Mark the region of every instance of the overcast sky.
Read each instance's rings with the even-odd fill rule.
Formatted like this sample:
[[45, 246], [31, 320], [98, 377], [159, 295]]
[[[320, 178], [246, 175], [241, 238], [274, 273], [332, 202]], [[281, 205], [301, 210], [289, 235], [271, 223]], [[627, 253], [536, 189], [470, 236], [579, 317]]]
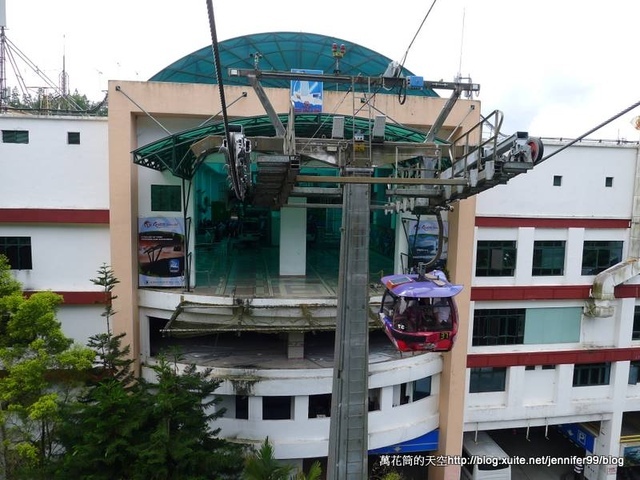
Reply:
[[[505, 113], [503, 132], [526, 131], [535, 136], [575, 138], [640, 100], [638, 45], [639, 0], [609, 0], [605, 2], [574, 0], [437, 0], [407, 55], [405, 67], [426, 79], [452, 81], [459, 72], [482, 86], [479, 97], [485, 115], [497, 109]], [[6, 34], [8, 39], [53, 80], [58, 82], [64, 50], [71, 91], [77, 90], [94, 100], [101, 99], [109, 79], [146, 80], [179, 58], [210, 44], [206, 0], [0, 0], [6, 2]], [[401, 61], [433, 0], [413, 0], [374, 2], [338, 1], [305, 2], [278, 0], [213, 0], [219, 41], [248, 34], [277, 31], [303, 31], [331, 36], [370, 48], [394, 60]], [[640, 133], [630, 123], [640, 112], [639, 107], [595, 133], [589, 138], [640, 140]], [[30, 87], [42, 85], [22, 64], [22, 74]], [[10, 87], [16, 85], [12, 68], [7, 66]]]

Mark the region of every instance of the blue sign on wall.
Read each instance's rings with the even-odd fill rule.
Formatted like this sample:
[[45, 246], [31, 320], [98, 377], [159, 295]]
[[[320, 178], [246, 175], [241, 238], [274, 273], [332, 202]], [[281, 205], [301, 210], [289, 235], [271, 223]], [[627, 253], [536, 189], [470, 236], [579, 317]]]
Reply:
[[585, 428], [578, 424], [562, 424], [557, 427], [560, 432], [575, 444], [591, 453], [594, 453], [595, 440], [595, 436]]
[[[291, 80], [291, 100], [293, 104], [295, 113], [321, 113], [323, 109], [323, 82], [319, 81], [297, 80]], [[291, 70], [295, 73], [302, 73], [323, 74], [322, 70], [296, 69]]]
[[434, 451], [438, 449], [439, 435], [439, 430], [436, 429], [419, 437], [396, 444], [369, 450], [369, 455], [392, 454], [401, 454]]

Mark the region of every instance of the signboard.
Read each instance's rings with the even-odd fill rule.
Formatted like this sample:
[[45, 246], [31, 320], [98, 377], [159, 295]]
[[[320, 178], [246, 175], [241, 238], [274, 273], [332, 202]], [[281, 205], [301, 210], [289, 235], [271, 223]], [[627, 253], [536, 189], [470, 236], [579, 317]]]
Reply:
[[[434, 218], [429, 220], [422, 220], [419, 222], [410, 219], [407, 223], [407, 237], [409, 254], [413, 261], [413, 265], [417, 265], [417, 263], [428, 263], [434, 258], [438, 250], [439, 232], [438, 221]], [[448, 223], [443, 221], [443, 244], [439, 264], [435, 267], [440, 268], [446, 263], [447, 251]]]
[[640, 445], [636, 444], [632, 445], [621, 445], [622, 455], [620, 455], [624, 457], [624, 466], [640, 466]]
[[184, 287], [184, 269], [185, 263], [184, 240], [184, 222], [182, 218], [166, 217], [149, 217], [138, 219], [138, 253], [139, 287]]
[[[323, 82], [319, 81], [297, 80], [291, 80], [291, 99], [295, 113], [321, 113], [323, 108]], [[323, 70], [295, 69], [290, 70], [295, 73], [303, 73], [322, 74]]]
[[589, 452], [594, 453], [595, 436], [579, 424], [562, 424], [557, 427], [559, 431], [576, 445], [583, 448]]

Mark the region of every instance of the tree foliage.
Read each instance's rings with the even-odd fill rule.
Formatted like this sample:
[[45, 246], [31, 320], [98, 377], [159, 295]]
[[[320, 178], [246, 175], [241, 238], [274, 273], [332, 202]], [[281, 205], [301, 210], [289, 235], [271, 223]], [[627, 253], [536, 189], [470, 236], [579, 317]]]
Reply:
[[59, 115], [70, 115], [87, 114], [99, 116], [106, 116], [108, 112], [107, 100], [106, 96], [101, 102], [90, 101], [85, 94], [81, 94], [76, 90], [70, 94], [62, 95], [58, 92], [54, 93], [49, 93], [43, 88], [38, 88], [35, 94], [27, 93], [20, 94], [17, 88], [13, 88], [10, 93], [8, 105], [11, 110], [31, 110], [43, 113], [49, 113]]
[[2, 442], [0, 452], [0, 476], [10, 480], [24, 476], [37, 479], [38, 473], [54, 454], [57, 447], [56, 434], [60, 419], [60, 404], [65, 402], [73, 390], [82, 381], [82, 374], [92, 367], [93, 351], [75, 344], [63, 334], [60, 323], [56, 320], [56, 310], [62, 299], [59, 295], [49, 292], [40, 292], [27, 296], [23, 295], [20, 284], [12, 278], [6, 257], [0, 256], [0, 367], [2, 371], [0, 377], [0, 438]]
[[273, 446], [267, 437], [261, 445], [258, 451], [246, 456], [243, 474], [243, 480], [287, 480], [291, 479], [300, 480], [320, 480], [322, 473], [320, 463], [317, 461], [312, 464], [306, 474], [301, 471], [295, 472], [295, 467], [291, 465], [282, 463], [275, 459]]
[[[95, 380], [75, 404], [67, 406], [59, 438], [60, 443], [64, 450], [50, 475], [54, 479], [82, 478], [89, 480], [125, 479], [146, 480], [239, 478], [245, 447], [217, 438], [220, 429], [212, 429], [211, 424], [225, 412], [215, 407], [219, 400], [214, 394], [221, 382], [211, 377], [211, 371], [184, 364], [178, 353], [169, 358], [161, 358], [150, 368], [155, 377], [152, 382], [135, 376], [127, 347], [122, 348], [123, 335], [115, 335], [108, 329], [107, 333], [92, 337], [89, 344], [94, 348], [97, 356]], [[111, 299], [110, 292], [118, 281], [109, 267], [103, 265], [93, 283], [101, 286]], [[104, 315], [108, 320], [114, 312], [108, 300]]]

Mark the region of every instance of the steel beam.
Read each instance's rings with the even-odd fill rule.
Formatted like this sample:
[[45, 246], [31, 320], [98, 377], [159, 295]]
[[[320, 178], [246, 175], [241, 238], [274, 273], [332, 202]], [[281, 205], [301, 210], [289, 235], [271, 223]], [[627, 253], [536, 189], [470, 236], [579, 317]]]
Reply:
[[337, 319], [336, 325], [331, 416], [327, 474], [328, 480], [361, 480], [368, 477], [368, 362], [369, 340], [368, 322], [369, 308], [368, 290], [369, 270], [369, 247], [370, 185], [359, 183], [345, 184], [344, 190], [341, 247], [340, 252]]

